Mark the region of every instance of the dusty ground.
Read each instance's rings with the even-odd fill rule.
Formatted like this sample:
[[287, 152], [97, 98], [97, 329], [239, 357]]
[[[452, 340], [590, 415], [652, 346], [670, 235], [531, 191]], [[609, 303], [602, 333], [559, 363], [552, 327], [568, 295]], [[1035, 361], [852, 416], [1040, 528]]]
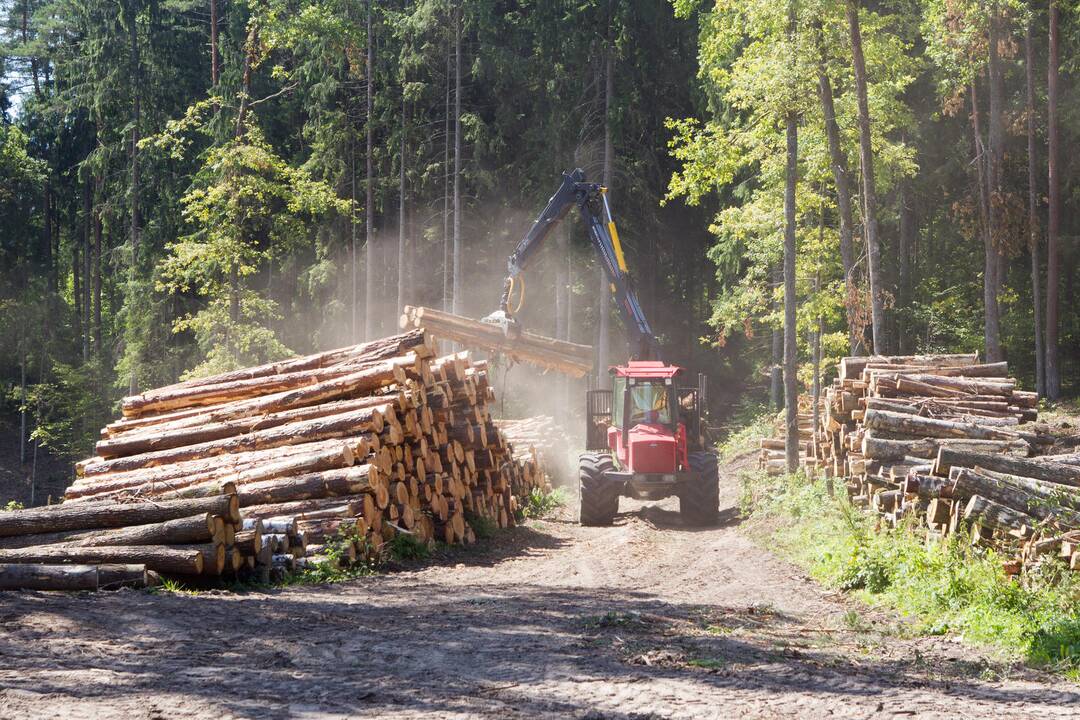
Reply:
[[[650, 509], [625, 500], [615, 528], [588, 529], [566, 522], [542, 522], [518, 529], [486, 548], [462, 553], [445, 564], [339, 585], [243, 594], [169, 595], [130, 591], [97, 595], [0, 594], [0, 718], [328, 718], [351, 717], [438, 718], [895, 718], [1080, 718], [1080, 688], [1060, 680], [1004, 669], [970, 648], [946, 639], [901, 640], [890, 633], [897, 619], [864, 613], [855, 621], [850, 602], [824, 592], [740, 532], [736, 510], [728, 506], [718, 527], [701, 531], [682, 528], [673, 501]], [[734, 480], [726, 484], [723, 502], [734, 505]]]

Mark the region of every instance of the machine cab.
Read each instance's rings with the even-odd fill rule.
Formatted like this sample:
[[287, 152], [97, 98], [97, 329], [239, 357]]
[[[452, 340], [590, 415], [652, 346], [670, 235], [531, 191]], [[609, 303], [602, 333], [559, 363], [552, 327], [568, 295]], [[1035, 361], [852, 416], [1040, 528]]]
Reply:
[[654, 361], [632, 361], [625, 366], [612, 368], [613, 382], [611, 409], [611, 421], [606, 433], [606, 445], [612, 451], [620, 466], [637, 474], [673, 474], [686, 467], [687, 459], [686, 429], [682, 420], [675, 380], [682, 368]]

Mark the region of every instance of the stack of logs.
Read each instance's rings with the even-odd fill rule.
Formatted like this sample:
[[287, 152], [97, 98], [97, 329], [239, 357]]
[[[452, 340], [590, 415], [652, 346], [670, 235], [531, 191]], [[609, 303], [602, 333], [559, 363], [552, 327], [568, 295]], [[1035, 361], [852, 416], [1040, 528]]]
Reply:
[[[344, 563], [378, 554], [384, 542], [404, 533], [421, 542], [472, 543], [477, 537], [471, 524], [479, 519], [501, 527], [512, 526], [519, 499], [548, 481], [533, 459], [519, 455], [493, 423], [488, 408], [493, 396], [485, 362], [472, 362], [468, 351], [435, 358], [435, 343], [422, 328], [392, 337], [347, 348], [183, 382], [123, 399], [123, 418], [103, 428], [95, 457], [77, 463], [77, 476], [61, 505], [6, 514], [0, 521], [0, 549], [0, 563], [138, 563], [161, 574], [190, 576], [265, 576], [316, 562]], [[8, 534], [32, 538], [5, 545]]]
[[571, 445], [564, 428], [551, 416], [542, 415], [519, 419], [504, 419], [496, 421], [497, 426], [507, 440], [515, 447], [514, 458], [520, 462], [538, 467], [553, 482], [562, 485], [568, 485], [576, 481], [575, 469], [570, 466]]
[[844, 481], [851, 501], [878, 514], [886, 525], [895, 526], [910, 516], [926, 523], [932, 538], [968, 531], [974, 544], [992, 547], [1009, 559], [1004, 566], [1009, 573], [1019, 573], [1025, 564], [1050, 555], [1059, 555], [1074, 569], [1080, 569], [1080, 455], [1062, 450], [1075, 440], [1053, 433], [1048, 426], [1037, 423], [1037, 393], [1019, 390], [1005, 363], [980, 363], [976, 354], [948, 355], [849, 357], [839, 363], [839, 376], [825, 392], [819, 426], [806, 447], [806, 468]]

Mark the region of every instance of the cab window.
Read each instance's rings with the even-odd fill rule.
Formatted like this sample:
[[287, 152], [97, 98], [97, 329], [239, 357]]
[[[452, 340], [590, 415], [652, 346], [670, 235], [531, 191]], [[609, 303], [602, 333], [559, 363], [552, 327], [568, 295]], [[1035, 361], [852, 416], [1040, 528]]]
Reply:
[[671, 425], [670, 409], [668, 403], [668, 388], [664, 383], [646, 382], [630, 386], [630, 425], [643, 424], [658, 424]]

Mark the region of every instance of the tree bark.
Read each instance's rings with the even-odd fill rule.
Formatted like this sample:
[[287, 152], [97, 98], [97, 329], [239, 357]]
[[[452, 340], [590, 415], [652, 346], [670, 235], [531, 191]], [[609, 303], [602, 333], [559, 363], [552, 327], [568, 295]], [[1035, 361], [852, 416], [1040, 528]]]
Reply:
[[1058, 106], [1060, 53], [1059, 5], [1057, 0], [1049, 0], [1049, 34], [1047, 95], [1048, 109], [1048, 157], [1047, 161], [1048, 179], [1047, 268], [1045, 353], [1046, 396], [1053, 401], [1061, 396], [1061, 379], [1059, 365], [1059, 300], [1061, 197], [1059, 161], [1060, 149]]
[[1004, 428], [928, 418], [902, 413], [896, 413], [880, 410], [867, 410], [864, 415], [864, 427], [868, 430], [877, 430], [919, 437], [944, 438], [958, 438], [992, 440], [1015, 440], [1020, 438], [1020, 434]]
[[10, 549], [59, 544], [93, 547], [116, 545], [167, 545], [201, 543], [210, 541], [214, 537], [215, 525], [214, 516], [209, 513], [200, 513], [191, 516], [155, 523], [110, 529], [67, 531], [0, 538], [0, 549]]
[[[796, 285], [796, 196], [798, 165], [798, 115], [793, 109], [786, 116], [786, 146], [787, 160], [785, 178], [784, 210], [785, 214], [784, 258], [784, 390], [786, 427], [785, 440], [786, 465], [788, 473], [796, 473], [799, 463], [798, 393], [797, 366]], [[789, 39], [793, 44], [796, 28], [796, 17], [793, 3], [789, 3]]]
[[1000, 455], [973, 452], [943, 447], [939, 451], [933, 469], [935, 475], [948, 476], [952, 467], [979, 468], [1074, 487], [1080, 487], [1080, 468], [1060, 463], [1041, 462], [1031, 459], [1024, 459]]
[[916, 220], [912, 195], [911, 183], [906, 180], [901, 183], [899, 195], [899, 231], [897, 297], [896, 330], [898, 351], [902, 354], [910, 352], [910, 334], [906, 324], [912, 298], [912, 283], [911, 262], [913, 242], [916, 231]]
[[407, 227], [406, 159], [408, 127], [407, 100], [404, 93], [405, 81], [403, 77], [402, 82], [401, 117], [401, 129], [399, 153], [399, 182], [398, 193], [399, 203], [397, 259], [397, 297], [396, 310], [400, 312], [407, 302], [408, 292]]
[[23, 535], [69, 530], [81, 530], [118, 527], [156, 523], [203, 513], [222, 516], [234, 523], [240, 522], [239, 507], [236, 497], [223, 495], [209, 498], [124, 504], [110, 502], [98, 503], [64, 504], [0, 513], [0, 537]]
[[937, 457], [938, 450], [943, 447], [967, 451], [995, 454], [1007, 454], [1025, 456], [1030, 452], [1030, 445], [1025, 440], [983, 440], [936, 438], [926, 438], [911, 440], [896, 440], [875, 437], [872, 432], [866, 432], [863, 437], [861, 448], [862, 453], [866, 459], [897, 461], [910, 457], [933, 459]]
[[970, 499], [964, 510], [964, 519], [972, 522], [976, 522], [985, 527], [1004, 530], [1019, 529], [1025, 526], [1034, 527], [1037, 523], [1036, 519], [1025, 513], [1007, 507], [987, 498], [976, 495]]
[[386, 479], [381, 476], [376, 466], [369, 464], [262, 482], [241, 487], [238, 495], [241, 508], [253, 506], [322, 498], [356, 495], [364, 493], [377, 494], [380, 489], [385, 489], [387, 485]]
[[1004, 122], [1003, 118], [1004, 88], [998, 44], [1000, 40], [1002, 18], [997, 0], [991, 3], [989, 27], [989, 58], [988, 71], [989, 99], [988, 168], [987, 179], [989, 187], [987, 192], [989, 224], [986, 234], [986, 265], [984, 279], [986, 306], [985, 331], [986, 360], [990, 362], [1002, 360], [1000, 308], [999, 297], [1003, 282], [1003, 253], [998, 235], [1003, 227], [1002, 211], [1004, 146]]
[[145, 565], [147, 569], [162, 573], [185, 575], [197, 575], [203, 571], [203, 558], [198, 550], [169, 546], [142, 546], [73, 547], [63, 546], [50, 546], [0, 550], [0, 563], [96, 563]]
[[1036, 390], [1040, 396], [1045, 396], [1046, 392], [1044, 335], [1043, 335], [1041, 283], [1039, 251], [1040, 241], [1040, 224], [1038, 216], [1037, 157], [1035, 130], [1034, 71], [1034, 60], [1032, 20], [1030, 17], [1025, 27], [1026, 122], [1028, 158], [1028, 214], [1029, 248], [1031, 264], [1031, 278], [1034, 321], [1034, 333], [1036, 380]]
[[93, 237], [92, 275], [93, 279], [93, 322], [94, 348], [96, 355], [100, 358], [104, 358], [104, 351], [102, 321], [102, 278], [101, 269], [102, 247], [102, 231], [101, 204], [104, 199], [104, 177], [100, 174], [95, 177], [96, 197], [93, 221], [94, 226]]
[[449, 39], [447, 43], [444, 116], [443, 193], [442, 224], [443, 240], [443, 277], [442, 308], [443, 312], [453, 312], [453, 241], [450, 231], [451, 188], [450, 149], [452, 107], [451, 102], [451, 80], [453, 76], [452, 49]]
[[373, 109], [374, 95], [374, 60], [372, 10], [372, 0], [366, 0], [366, 49], [367, 65], [366, 69], [365, 160], [366, 164], [365, 177], [365, 324], [364, 340], [373, 340], [376, 333], [375, 322], [377, 315], [375, 308], [375, 283], [376, 277], [374, 243], [374, 185], [373, 152], [374, 113]]
[[453, 312], [460, 315], [464, 312], [463, 299], [462, 256], [463, 252], [461, 232], [461, 170], [462, 160], [461, 123], [462, 105], [461, 101], [462, 87], [462, 38], [463, 6], [460, 1], [455, 3], [454, 10], [454, 136], [453, 183]]
[[[390, 407], [386, 405], [302, 421], [222, 439], [110, 459], [96, 459], [82, 467], [86, 475], [128, 471], [221, 455], [299, 445], [314, 441], [349, 437], [368, 438], [381, 431], [383, 420], [383, 411]], [[360, 453], [366, 456], [370, 444]], [[396, 433], [401, 441], [400, 430]]]
[[983, 238], [984, 260], [983, 286], [984, 308], [984, 333], [985, 353], [988, 360], [993, 356], [998, 360], [1000, 353], [1000, 320], [996, 288], [998, 271], [997, 252], [994, 246], [993, 233], [993, 216], [991, 211], [992, 199], [991, 192], [992, 182], [989, 171], [988, 154], [983, 143], [983, 139], [977, 80], [973, 77], [971, 85], [972, 113], [971, 117], [975, 148], [975, 163], [978, 188], [980, 225]]
[[885, 303], [881, 261], [881, 245], [878, 232], [876, 186], [874, 176], [871, 123], [868, 105], [867, 77], [862, 45], [858, 0], [847, 0], [846, 9], [852, 48], [852, 56], [857, 96], [864, 217], [870, 285], [873, 339], [873, 351], [880, 354], [889, 351], [890, 345], [886, 328]]
[[94, 565], [9, 564], [2, 564], [0, 568], [0, 590], [86, 591], [98, 591], [98, 566]]
[[839, 128], [837, 123], [831, 81], [828, 74], [826, 53], [820, 20], [815, 26], [815, 41], [818, 53], [818, 85], [830, 155], [830, 162], [836, 191], [839, 225], [841, 261], [845, 280], [845, 303], [848, 331], [849, 352], [853, 355], [861, 355], [863, 351], [861, 340], [862, 329], [856, 327], [854, 302], [858, 296], [853, 236], [854, 222], [847, 157], [840, 140]]
[[218, 49], [218, 11], [217, 0], [210, 0], [210, 34], [211, 66], [211, 87], [216, 88], [219, 81]]
[[980, 496], [1014, 510], [1031, 516], [1040, 521], [1052, 521], [1065, 527], [1080, 528], [1080, 513], [1057, 498], [1060, 492], [1040, 492], [1031, 482], [1019, 483], [999, 477], [990, 477], [966, 468], [960, 470], [954, 479], [953, 496], [957, 498], [967, 498]]

